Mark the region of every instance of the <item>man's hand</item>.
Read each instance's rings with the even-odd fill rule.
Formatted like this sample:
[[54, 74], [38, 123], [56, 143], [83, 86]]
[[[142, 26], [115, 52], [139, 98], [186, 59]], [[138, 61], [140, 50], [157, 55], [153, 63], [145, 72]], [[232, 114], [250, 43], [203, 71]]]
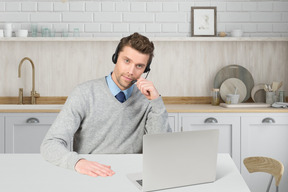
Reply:
[[142, 77], [141, 77], [137, 80], [137, 84], [136, 84], [138, 88], [141, 92], [142, 94], [146, 96], [147, 99], [151, 100], [155, 99], [159, 97], [159, 94], [157, 90], [152, 82], [147, 80]]
[[104, 177], [111, 176], [115, 174], [116, 173], [111, 170], [111, 166], [104, 165], [96, 162], [85, 160], [87, 159], [81, 159], [76, 163], [75, 168], [75, 170], [80, 173], [83, 174], [85, 174], [94, 177], [100, 176]]

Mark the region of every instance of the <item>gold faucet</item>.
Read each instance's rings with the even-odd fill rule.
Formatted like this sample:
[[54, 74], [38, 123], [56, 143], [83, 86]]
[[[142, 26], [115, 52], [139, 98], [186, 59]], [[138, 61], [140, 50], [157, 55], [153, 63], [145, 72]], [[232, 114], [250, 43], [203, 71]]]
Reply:
[[[24, 57], [20, 62], [19, 64], [18, 71], [18, 76], [20, 79], [21, 75], [21, 67], [24, 61], [26, 60], [30, 61], [30, 62], [32, 66], [32, 84], [31, 99], [31, 104], [36, 104], [36, 97], [40, 97], [40, 94], [35, 91], [35, 69], [33, 61], [28, 57]], [[23, 99], [19, 98], [19, 101], [22, 102], [21, 100]], [[20, 104], [22, 104], [21, 102]]]

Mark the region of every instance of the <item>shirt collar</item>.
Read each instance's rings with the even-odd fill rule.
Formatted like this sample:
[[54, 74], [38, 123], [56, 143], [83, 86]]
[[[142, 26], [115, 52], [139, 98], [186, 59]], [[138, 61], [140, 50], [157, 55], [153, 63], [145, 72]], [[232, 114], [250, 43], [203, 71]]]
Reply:
[[[112, 72], [107, 76], [106, 77], [106, 81], [109, 88], [111, 92], [115, 97], [121, 90], [116, 84], [113, 80], [112, 77]], [[125, 90], [123, 90], [124, 95], [125, 93], [126, 100], [131, 96], [133, 89], [135, 85], [134, 83], [132, 86]]]

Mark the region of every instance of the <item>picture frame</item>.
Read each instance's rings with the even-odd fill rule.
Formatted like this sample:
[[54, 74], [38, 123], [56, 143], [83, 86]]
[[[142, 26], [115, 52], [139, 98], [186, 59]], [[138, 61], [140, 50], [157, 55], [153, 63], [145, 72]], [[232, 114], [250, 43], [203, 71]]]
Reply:
[[208, 37], [217, 36], [217, 7], [191, 7], [191, 22], [192, 36], [197, 37]]

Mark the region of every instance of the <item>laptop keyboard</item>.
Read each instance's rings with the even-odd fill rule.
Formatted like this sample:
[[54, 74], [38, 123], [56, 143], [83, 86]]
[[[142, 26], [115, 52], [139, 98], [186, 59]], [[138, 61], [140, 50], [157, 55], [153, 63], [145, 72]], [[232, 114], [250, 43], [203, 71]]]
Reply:
[[142, 182], [144, 181], [140, 180], [136, 180], [137, 183], [142, 186]]

